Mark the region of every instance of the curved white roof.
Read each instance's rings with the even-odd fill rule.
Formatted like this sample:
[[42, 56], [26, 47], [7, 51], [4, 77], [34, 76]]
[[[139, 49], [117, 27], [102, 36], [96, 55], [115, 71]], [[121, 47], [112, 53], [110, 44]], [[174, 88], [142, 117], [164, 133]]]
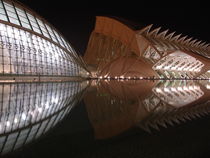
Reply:
[[75, 53], [70, 45], [59, 32], [42, 18], [34, 12], [25, 7], [21, 4], [8, 0], [1, 0], [0, 3], [0, 23], [3, 23], [18, 27], [31, 32], [31, 31], [40, 36], [50, 40], [71, 52]]

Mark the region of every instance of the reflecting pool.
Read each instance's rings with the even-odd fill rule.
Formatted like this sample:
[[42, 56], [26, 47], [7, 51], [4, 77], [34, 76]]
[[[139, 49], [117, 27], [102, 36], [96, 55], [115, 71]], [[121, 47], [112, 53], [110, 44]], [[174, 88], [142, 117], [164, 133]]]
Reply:
[[81, 83], [75, 82], [65, 82], [63, 83], [29, 83], [7, 84], [0, 84], [0, 149], [2, 156], [6, 153], [10, 152], [38, 138], [46, 133], [65, 117], [76, 104], [79, 99], [80, 99], [81, 93], [84, 87], [82, 87]]
[[81, 82], [63, 82], [41, 83], [10, 83], [0, 84], [0, 150], [2, 156], [23, 157], [35, 157], [60, 156], [67, 154], [71, 157], [137, 157], [141, 156], [146, 157], [202, 157], [210, 154], [208, 148], [210, 144], [209, 128], [210, 118], [208, 114], [210, 111], [210, 82], [207, 80], [119, 80], [90, 80]]

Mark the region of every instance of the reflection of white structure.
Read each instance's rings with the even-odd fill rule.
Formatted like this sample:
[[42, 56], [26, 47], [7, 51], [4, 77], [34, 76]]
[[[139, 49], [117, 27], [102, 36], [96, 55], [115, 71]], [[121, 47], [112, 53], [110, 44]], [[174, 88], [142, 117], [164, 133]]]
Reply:
[[67, 115], [72, 108], [78, 101], [78, 96], [84, 87], [82, 88], [79, 82], [67, 82], [63, 83], [52, 83], [30, 84], [1, 84], [0, 87], [0, 147], [0, 151], [3, 154], [16, 149], [46, 133], [49, 129], [56, 125], [63, 117]]
[[3, 75], [11, 74], [16, 75], [30, 75], [65, 76], [78, 76], [82, 69], [82, 63], [83, 63], [69, 43], [63, 38], [60, 33], [43, 19], [33, 12], [25, 7], [19, 4], [12, 1], [6, 1], [2, 0], [4, 1], [0, 1], [0, 74]]
[[[201, 89], [200, 86], [192, 82], [187, 82], [184, 84], [177, 84], [165, 86], [162, 86], [153, 88], [153, 91], [160, 99], [168, 104], [178, 107], [180, 107], [189, 104], [198, 99], [205, 94], [204, 93]], [[165, 85], [167, 85], [166, 83]]]

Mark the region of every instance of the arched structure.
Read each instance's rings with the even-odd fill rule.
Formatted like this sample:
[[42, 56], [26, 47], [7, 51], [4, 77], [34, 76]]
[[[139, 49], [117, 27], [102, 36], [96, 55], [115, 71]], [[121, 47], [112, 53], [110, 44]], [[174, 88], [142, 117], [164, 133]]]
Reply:
[[0, 3], [0, 77], [6, 79], [10, 76], [14, 77], [21, 76], [39, 76], [58, 77], [81, 76], [85, 71], [85, 67], [83, 62], [72, 47], [64, 37], [52, 26], [45, 20], [34, 12], [23, 5], [17, 2], [12, 1], [8, 0], [1, 0]]
[[94, 75], [105, 77], [109, 76], [112, 77], [118, 77], [122, 76], [127, 77], [146, 77], [169, 78], [209, 78], [210, 74], [209, 72], [210, 68], [209, 59], [210, 55], [209, 50], [209, 45], [185, 36], [178, 35], [174, 35], [176, 32], [168, 33], [168, 30], [164, 31], [160, 31], [162, 28], [152, 29], [152, 25], [146, 27], [140, 30], [134, 30], [120, 22], [114, 19], [107, 17], [96, 17], [96, 21], [95, 28], [92, 33], [89, 42], [84, 58], [87, 63], [90, 67], [95, 68], [96, 74]]

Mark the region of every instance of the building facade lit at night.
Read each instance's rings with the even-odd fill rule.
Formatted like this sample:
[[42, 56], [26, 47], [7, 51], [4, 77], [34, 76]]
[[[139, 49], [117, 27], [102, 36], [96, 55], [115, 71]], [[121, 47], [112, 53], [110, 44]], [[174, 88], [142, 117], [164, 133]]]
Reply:
[[206, 79], [210, 78], [209, 45], [204, 42], [185, 36], [175, 34], [175, 32], [169, 33], [169, 30], [161, 30], [161, 28], [152, 29], [152, 24], [139, 30], [136, 30], [129, 26], [120, 22], [120, 21], [107, 17], [96, 17], [96, 21], [95, 28], [90, 36], [88, 47], [85, 54], [84, 59], [89, 66], [93, 77], [106, 78], [108, 77], [113, 78], [154, 78], [161, 79], [159, 78], [170, 79]]
[[32, 76], [58, 77], [81, 76], [81, 73], [86, 73], [83, 62], [72, 47], [57, 30], [41, 17], [20, 3], [11, 1], [4, 0], [0, 2], [0, 77], [4, 79], [10, 79], [9, 77], [17, 79], [17, 77]]

